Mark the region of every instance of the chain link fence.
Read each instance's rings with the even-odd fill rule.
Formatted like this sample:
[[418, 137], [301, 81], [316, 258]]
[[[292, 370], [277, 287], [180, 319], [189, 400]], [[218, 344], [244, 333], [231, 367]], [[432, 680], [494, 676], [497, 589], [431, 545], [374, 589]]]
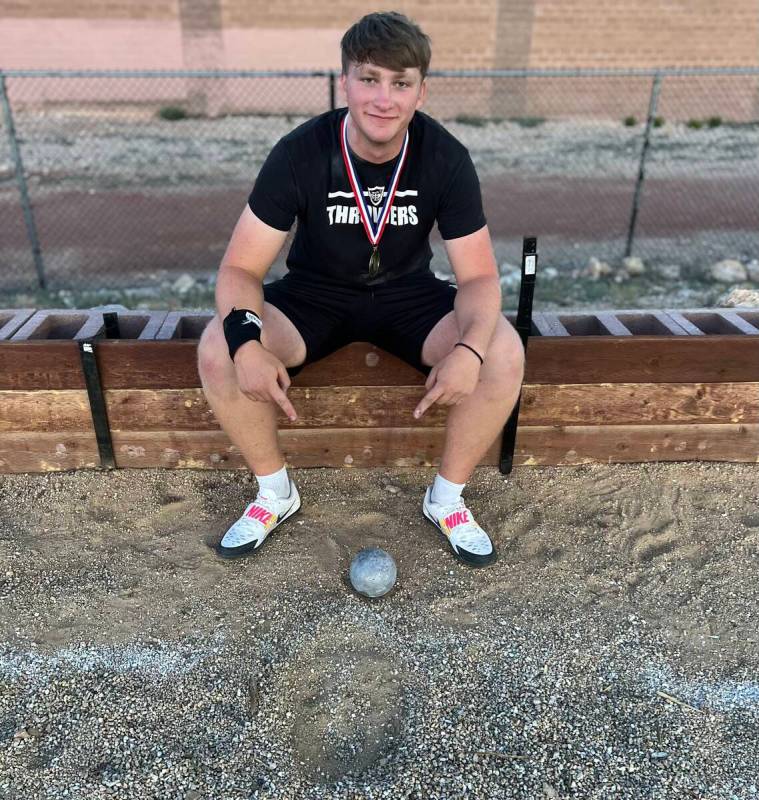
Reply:
[[[277, 140], [303, 120], [341, 103], [335, 72], [52, 72], [0, 71], [0, 290], [147, 287], [187, 274], [197, 278], [212, 278], [262, 162]], [[542, 265], [564, 269], [584, 266], [591, 255], [614, 263], [632, 253], [653, 264], [676, 264], [695, 272], [721, 258], [759, 258], [759, 69], [439, 72], [430, 74], [426, 109], [469, 148], [480, 177], [487, 216], [499, 260], [519, 264], [522, 235], [538, 235]], [[433, 239], [434, 267], [447, 268], [439, 239]], [[282, 274], [286, 249], [270, 275]]]

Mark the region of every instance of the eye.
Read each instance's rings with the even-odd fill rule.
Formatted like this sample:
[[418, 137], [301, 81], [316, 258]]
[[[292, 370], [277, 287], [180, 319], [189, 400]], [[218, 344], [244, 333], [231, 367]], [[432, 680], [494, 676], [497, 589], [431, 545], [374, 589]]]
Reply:
[[404, 81], [398, 81], [397, 80], [396, 85], [402, 88], [406, 88], [409, 86], [408, 82]]

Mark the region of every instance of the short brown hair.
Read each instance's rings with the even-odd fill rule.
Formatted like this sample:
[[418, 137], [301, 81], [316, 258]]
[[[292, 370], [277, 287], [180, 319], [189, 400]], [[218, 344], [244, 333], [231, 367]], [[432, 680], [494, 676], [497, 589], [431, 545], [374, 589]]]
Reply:
[[403, 14], [391, 11], [370, 13], [363, 17], [346, 31], [341, 41], [342, 71], [346, 75], [351, 62], [359, 64], [370, 62], [379, 66], [398, 71], [415, 67], [420, 70], [422, 78], [426, 77], [431, 56], [430, 39], [418, 26]]

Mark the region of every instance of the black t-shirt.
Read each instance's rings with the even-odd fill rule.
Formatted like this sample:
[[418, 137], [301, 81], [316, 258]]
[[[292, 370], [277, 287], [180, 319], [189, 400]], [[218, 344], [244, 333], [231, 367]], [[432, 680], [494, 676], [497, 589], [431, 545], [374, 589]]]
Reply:
[[[485, 226], [479, 182], [467, 149], [437, 122], [417, 110], [409, 126], [409, 146], [390, 216], [379, 245], [380, 273], [370, 280], [369, 263], [372, 250], [355, 201], [340, 148], [340, 124], [348, 109], [342, 108], [320, 115], [299, 126], [275, 145], [259, 172], [248, 201], [250, 209], [265, 224], [287, 232], [297, 217], [298, 224], [286, 265], [294, 273], [355, 285], [372, 285], [412, 273], [428, 270], [432, 255], [428, 237], [435, 221], [444, 240], [468, 235]], [[379, 213], [384, 194], [377, 187], [387, 190], [397, 159], [381, 164], [374, 164], [351, 154], [371, 214]]]

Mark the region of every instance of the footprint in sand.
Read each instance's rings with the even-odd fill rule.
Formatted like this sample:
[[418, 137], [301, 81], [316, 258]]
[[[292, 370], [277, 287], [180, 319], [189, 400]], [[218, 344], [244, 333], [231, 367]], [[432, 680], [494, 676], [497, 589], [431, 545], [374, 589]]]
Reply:
[[308, 523], [320, 534], [312, 537], [311, 554], [325, 573], [331, 575], [338, 573], [341, 569], [359, 549], [372, 546], [387, 547], [388, 532], [395, 523], [389, 516], [379, 512], [371, 512], [351, 517], [348, 523], [334, 525], [331, 521], [329, 528], [323, 526], [318, 517], [309, 519]]
[[298, 662], [297, 670], [291, 675], [294, 692], [295, 717], [291, 731], [296, 760], [304, 765], [307, 776], [316, 781], [334, 781], [346, 775], [358, 775], [376, 763], [391, 756], [398, 744], [401, 719], [401, 682], [397, 666], [378, 653], [378, 648], [361, 648], [347, 652], [324, 652]]
[[679, 502], [679, 489], [666, 489], [658, 499], [656, 508], [646, 508], [643, 499], [638, 496], [627, 497], [619, 504], [620, 527], [625, 540], [625, 548], [637, 562], [647, 562], [676, 548], [679, 543], [679, 537], [672, 529], [675, 523], [674, 510]]

